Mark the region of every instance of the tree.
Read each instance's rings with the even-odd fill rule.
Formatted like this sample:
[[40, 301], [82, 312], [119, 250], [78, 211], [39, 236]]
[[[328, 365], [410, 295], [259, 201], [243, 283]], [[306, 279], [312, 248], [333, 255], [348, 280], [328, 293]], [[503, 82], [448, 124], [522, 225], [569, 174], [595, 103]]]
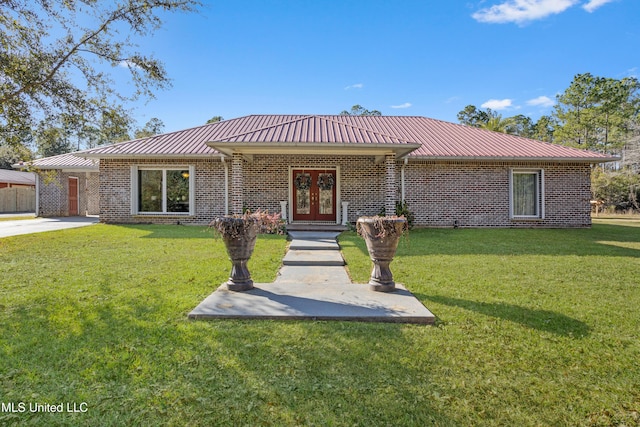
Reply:
[[479, 110], [476, 106], [472, 105], [467, 105], [464, 109], [457, 114], [458, 121], [462, 124], [473, 127], [481, 127], [489, 121], [491, 110], [487, 108], [487, 111]]
[[102, 111], [98, 127], [99, 135], [98, 145], [126, 141], [130, 139], [129, 132], [133, 125], [133, 121], [129, 115], [121, 108], [112, 108]]
[[629, 134], [626, 124], [640, 113], [640, 98], [638, 94], [640, 87], [638, 80], [634, 78], [624, 78], [620, 80], [610, 78], [596, 77], [589, 73], [576, 75], [569, 87], [565, 92], [557, 96], [557, 103], [553, 114], [558, 123], [554, 137], [556, 142], [566, 145], [607, 152], [621, 148]]
[[350, 111], [344, 110], [339, 114], [342, 116], [382, 116], [381, 112], [377, 110], [368, 110], [363, 107], [359, 105], [353, 105]]
[[514, 116], [507, 119], [506, 127], [505, 131], [509, 134], [521, 136], [527, 138], [535, 138], [535, 124], [530, 117], [520, 114], [515, 116]]
[[0, 169], [13, 169], [12, 165], [16, 164], [20, 162], [27, 162], [33, 159], [33, 155], [30, 150], [23, 146], [19, 146], [2, 145], [0, 148]]
[[546, 141], [550, 142], [553, 138], [554, 122], [549, 116], [542, 116], [536, 123], [529, 117], [522, 114], [505, 118], [500, 114], [488, 108], [484, 110], [479, 109], [473, 105], [468, 105], [456, 115], [461, 124], [493, 131]]
[[473, 127], [481, 128], [492, 131], [504, 133], [515, 133], [518, 129], [517, 121], [513, 118], [504, 118], [498, 113], [488, 108], [482, 111], [473, 105], [468, 105], [456, 115], [461, 124]]
[[207, 120], [206, 124], [208, 124], [222, 121], [225, 119], [221, 116], [213, 116], [211, 119]]
[[109, 108], [102, 112], [97, 126], [90, 124], [85, 121], [76, 120], [68, 115], [63, 113], [56, 117], [51, 117], [39, 123], [34, 134], [34, 139], [38, 154], [46, 157], [94, 147], [105, 144], [130, 140], [129, 132], [132, 125], [130, 116], [118, 108]]
[[498, 113], [488, 108], [482, 111], [473, 105], [468, 105], [456, 115], [461, 124], [473, 127], [481, 128], [492, 131], [504, 133], [514, 133], [517, 129], [516, 121], [512, 118], [504, 118]]
[[505, 133], [509, 133], [508, 130], [513, 129], [513, 122], [512, 118], [507, 118], [503, 119], [501, 115], [488, 110], [490, 114], [488, 121], [485, 123], [480, 125], [481, 128], [492, 131], [496, 132]]
[[[152, 98], [156, 90], [169, 86], [170, 82], [161, 62], [136, 50], [134, 38], [148, 36], [163, 25], [161, 16], [166, 12], [193, 11], [199, 4], [198, 0], [123, 0], [115, 2], [87, 0], [54, 1], [48, 0], [5, 0], [0, 3], [0, 124], [0, 139], [13, 144], [20, 143], [19, 138], [25, 129], [33, 128], [42, 120], [49, 120], [63, 112], [72, 120], [83, 126], [90, 123], [99, 128], [104, 108], [143, 97]], [[125, 93], [116, 86], [106, 71], [109, 67], [126, 67], [136, 90], [131, 94]]]
[[38, 148], [38, 154], [44, 157], [52, 156], [69, 153], [75, 150], [71, 140], [71, 132], [60, 125], [50, 124], [43, 122], [37, 130], [35, 138], [36, 144]]
[[622, 150], [622, 157], [621, 166], [624, 168], [628, 168], [636, 173], [640, 173], [640, 116], [638, 119], [630, 121], [627, 127], [629, 130], [629, 136]]
[[638, 210], [640, 207], [639, 203], [640, 199], [640, 175], [627, 168], [616, 171], [596, 167], [592, 170], [591, 181], [591, 186], [593, 199], [603, 201], [605, 206], [614, 206], [618, 209], [625, 210], [631, 209]]
[[554, 134], [556, 123], [554, 119], [550, 116], [542, 115], [538, 120], [533, 127], [533, 133], [532, 138], [542, 141], [549, 142], [554, 142]]
[[142, 129], [138, 129], [134, 134], [134, 138], [137, 139], [144, 138], [159, 134], [163, 132], [164, 128], [164, 123], [160, 119], [156, 118], [151, 118], [145, 125]]

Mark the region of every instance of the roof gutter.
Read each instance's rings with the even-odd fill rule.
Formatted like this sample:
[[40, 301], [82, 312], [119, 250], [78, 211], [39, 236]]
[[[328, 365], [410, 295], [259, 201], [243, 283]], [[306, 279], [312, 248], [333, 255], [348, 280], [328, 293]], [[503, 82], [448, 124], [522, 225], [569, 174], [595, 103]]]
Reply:
[[197, 158], [208, 158], [222, 156], [222, 153], [196, 154], [132, 154], [120, 153], [116, 154], [108, 153], [79, 153], [73, 155], [86, 159], [174, 159]]
[[409, 156], [408, 158], [412, 160], [435, 161], [466, 161], [489, 162], [538, 162], [565, 163], [591, 163], [596, 164], [621, 160], [621, 158], [616, 156], [608, 156], [599, 158], [593, 157], [520, 157], [510, 156], [506, 157], [496, 156], [427, 156], [422, 155], [418, 156]]
[[81, 166], [49, 165], [38, 165], [31, 162], [27, 163], [21, 164], [16, 164], [12, 165], [13, 168], [18, 169], [28, 169], [29, 172], [37, 173], [37, 170], [60, 170], [63, 172], [96, 172], [100, 169], [98, 166]]

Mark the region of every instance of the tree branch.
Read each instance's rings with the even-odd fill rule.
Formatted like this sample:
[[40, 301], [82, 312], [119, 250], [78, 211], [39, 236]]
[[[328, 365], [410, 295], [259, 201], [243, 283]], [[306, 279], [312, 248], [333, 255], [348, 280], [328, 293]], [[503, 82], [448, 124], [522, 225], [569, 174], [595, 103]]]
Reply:
[[[59, 72], [60, 68], [66, 64], [72, 56], [78, 53], [82, 47], [101, 34], [107, 31], [110, 25], [115, 22], [122, 20], [126, 20], [128, 16], [135, 16], [140, 13], [153, 6], [146, 3], [131, 8], [113, 11], [96, 30], [84, 35], [79, 42], [75, 44], [55, 63], [51, 69], [42, 79], [31, 82], [23, 86], [12, 92], [6, 94], [0, 98], [0, 103], [4, 103], [12, 100], [26, 92], [30, 92], [37, 88], [42, 86], [52, 80], [55, 75]], [[176, 2], [170, 1], [160, 1], [153, 4], [154, 6], [168, 9], [180, 7], [186, 7], [190, 4], [195, 4], [195, 2], [185, 1]], [[85, 51], [101, 56], [95, 52], [90, 50]]]

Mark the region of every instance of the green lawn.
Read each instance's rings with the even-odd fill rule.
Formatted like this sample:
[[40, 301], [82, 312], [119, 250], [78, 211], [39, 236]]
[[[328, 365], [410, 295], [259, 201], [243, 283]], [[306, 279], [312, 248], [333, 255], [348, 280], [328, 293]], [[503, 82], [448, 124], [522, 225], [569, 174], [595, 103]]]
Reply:
[[[230, 267], [222, 243], [203, 228], [172, 226], [96, 226], [0, 240], [0, 402], [87, 404], [85, 413], [46, 414], [0, 412], [0, 424], [63, 425], [356, 425], [360, 426], [397, 425], [594, 426], [640, 424], [640, 229], [637, 222], [611, 223], [599, 219], [592, 230], [501, 230], [437, 229], [412, 231], [392, 265], [397, 281], [405, 284], [438, 318], [436, 326], [336, 322], [188, 321], [185, 315], [226, 278]], [[273, 281], [285, 248], [284, 237], [261, 235], [250, 267], [256, 281]], [[366, 283], [370, 267], [363, 241], [350, 232], [339, 238], [353, 279]]]

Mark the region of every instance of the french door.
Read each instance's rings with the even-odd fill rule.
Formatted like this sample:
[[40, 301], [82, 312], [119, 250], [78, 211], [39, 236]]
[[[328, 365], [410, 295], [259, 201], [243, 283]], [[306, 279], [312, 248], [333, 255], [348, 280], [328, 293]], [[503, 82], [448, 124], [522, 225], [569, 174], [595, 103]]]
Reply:
[[293, 221], [336, 221], [336, 192], [337, 174], [335, 169], [292, 169], [293, 198]]

